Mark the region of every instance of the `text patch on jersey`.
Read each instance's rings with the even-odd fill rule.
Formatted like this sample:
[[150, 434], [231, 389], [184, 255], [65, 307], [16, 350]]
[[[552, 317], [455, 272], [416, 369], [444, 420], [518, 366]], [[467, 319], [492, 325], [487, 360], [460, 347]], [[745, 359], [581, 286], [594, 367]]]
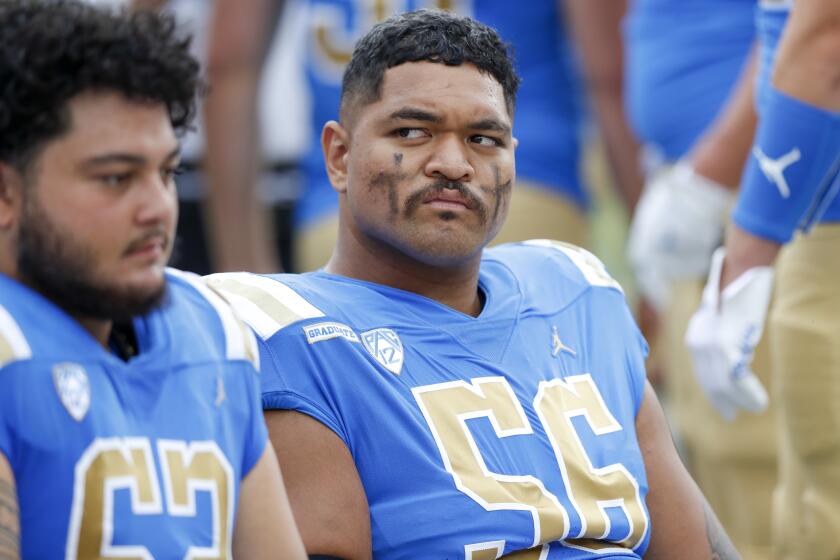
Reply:
[[396, 375], [400, 374], [403, 365], [404, 357], [404, 352], [402, 343], [397, 333], [390, 329], [384, 328], [379, 328], [362, 333], [361, 338], [364, 347], [374, 359], [387, 369]]
[[360, 342], [358, 335], [347, 325], [335, 322], [325, 322], [302, 327], [309, 344], [340, 337], [352, 342]]
[[52, 369], [54, 384], [61, 401], [71, 416], [77, 421], [81, 421], [89, 410], [91, 398], [89, 380], [84, 369], [81, 365], [67, 362], [56, 364]]

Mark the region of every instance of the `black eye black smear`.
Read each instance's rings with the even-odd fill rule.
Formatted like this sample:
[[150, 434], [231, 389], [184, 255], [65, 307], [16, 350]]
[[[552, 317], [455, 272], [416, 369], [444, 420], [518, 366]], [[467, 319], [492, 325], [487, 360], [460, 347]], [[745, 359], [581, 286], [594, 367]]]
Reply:
[[396, 166], [400, 166], [403, 159], [403, 154], [401, 153], [394, 153], [394, 162]]
[[512, 186], [512, 179], [502, 183], [498, 166], [494, 166], [495, 184], [493, 188], [483, 186], [479, 187], [485, 192], [492, 195], [495, 199], [495, 203], [493, 211], [492, 220], [495, 223], [501, 207], [503, 197], [507, 195], [510, 191]]
[[370, 190], [376, 189], [381, 190], [384, 186], [387, 190], [389, 207], [389, 217], [390, 221], [394, 222], [399, 214], [397, 190], [398, 183], [404, 179], [406, 175], [399, 173], [390, 173], [383, 170], [379, 172], [373, 177], [368, 186]]

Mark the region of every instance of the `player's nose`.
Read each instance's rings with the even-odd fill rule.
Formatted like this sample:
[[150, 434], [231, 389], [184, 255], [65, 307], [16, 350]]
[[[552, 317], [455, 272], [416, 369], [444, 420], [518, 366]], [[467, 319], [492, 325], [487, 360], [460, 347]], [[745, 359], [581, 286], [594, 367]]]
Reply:
[[469, 160], [466, 143], [455, 135], [451, 134], [442, 136], [436, 140], [433, 151], [426, 165], [425, 173], [430, 177], [443, 179], [454, 182], [462, 182], [469, 181], [475, 172]]
[[154, 223], [167, 223], [175, 220], [177, 202], [175, 186], [171, 178], [156, 172], [150, 172], [145, 174], [136, 191], [137, 210], [136, 215], [137, 221], [143, 224]]

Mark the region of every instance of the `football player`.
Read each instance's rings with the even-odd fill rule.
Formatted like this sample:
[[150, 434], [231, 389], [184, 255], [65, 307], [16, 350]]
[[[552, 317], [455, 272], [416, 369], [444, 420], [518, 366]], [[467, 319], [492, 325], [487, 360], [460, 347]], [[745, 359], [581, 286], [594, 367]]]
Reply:
[[840, 362], [836, 351], [840, 317], [840, 290], [838, 286], [840, 238], [840, 178], [840, 4], [831, 0], [766, 0], [760, 3], [758, 28], [762, 42], [757, 97], [759, 124], [724, 247], [716, 253], [699, 310], [694, 314], [686, 336], [700, 382], [716, 407], [724, 413], [760, 409], [767, 404], [767, 395], [752, 371], [752, 356], [763, 330], [772, 294], [773, 304], [769, 314], [770, 357], [774, 384], [772, 388], [779, 415], [780, 479], [773, 515], [774, 557], [789, 559], [828, 559], [840, 556], [840, 546], [835, 536], [840, 528], [840, 421], [835, 411], [840, 382]]
[[230, 298], [258, 334], [263, 365], [262, 390], [270, 434], [289, 484], [290, 499], [309, 554], [349, 559], [640, 558], [738, 558], [724, 532], [677, 457], [655, 395], [644, 379], [645, 344], [627, 309], [621, 289], [594, 256], [574, 246], [542, 240], [484, 249], [504, 223], [515, 181], [513, 116], [518, 80], [504, 44], [493, 30], [471, 19], [436, 11], [420, 11], [392, 17], [377, 25], [358, 42], [344, 76], [339, 120], [326, 123], [322, 136], [327, 172], [340, 200], [338, 246], [325, 270], [299, 275], [219, 274], [207, 281]]
[[[722, 242], [724, 225], [749, 151], [756, 125], [753, 97], [756, 61], [753, 45], [755, 41], [754, 0], [686, 2], [681, 0], [634, 0], [625, 33], [629, 64], [627, 100], [634, 129], [645, 144], [649, 162], [647, 186], [634, 215], [628, 242], [628, 253], [642, 292], [661, 309], [662, 345], [668, 378], [664, 388], [670, 416], [689, 468], [745, 560], [765, 560], [769, 555], [770, 512], [776, 477], [775, 417], [772, 410], [723, 419], [706, 399], [692, 372], [691, 358], [683, 340], [690, 317], [698, 305], [713, 250]], [[768, 348], [765, 343], [756, 351], [756, 371], [766, 383], [770, 380]]]
[[177, 211], [174, 178], [179, 162], [178, 135], [193, 116], [199, 69], [170, 19], [149, 14], [126, 16], [74, 1], [7, 0], [0, 3], [0, 273], [0, 558], [232, 558], [305, 558], [259, 406], [258, 355], [254, 338], [221, 298], [195, 277], [164, 268], [171, 250]]
[[[560, 238], [582, 245], [587, 241], [586, 213], [591, 203], [580, 172], [582, 116], [581, 87], [563, 7], [557, 0], [529, 0], [527, 9], [507, 0], [416, 0], [371, 2], [367, 0], [306, 0], [304, 59], [306, 80], [311, 101], [312, 142], [302, 162], [303, 188], [294, 210], [294, 259], [296, 271], [309, 271], [325, 266], [334, 247], [338, 228], [338, 199], [324, 170], [319, 132], [326, 121], [337, 119], [342, 75], [356, 40], [382, 19], [401, 11], [435, 7], [471, 16], [493, 27], [515, 47], [517, 69], [524, 79], [517, 111], [516, 133], [523, 143], [518, 153], [519, 187], [513, 199], [510, 216], [496, 242], [522, 240], [536, 236]], [[214, 5], [213, 32], [210, 44], [211, 91], [207, 107], [208, 185], [211, 189], [210, 211], [214, 213], [222, 270], [238, 270], [231, 263], [241, 263], [266, 241], [243, 244], [235, 240], [260, 237], [258, 223], [258, 207], [245, 214], [258, 163], [249, 146], [258, 145], [258, 127], [271, 131], [279, 128], [281, 123], [254, 120], [258, 87], [281, 0], [266, 0], [244, 3], [237, 0], [218, 0]], [[243, 221], [250, 225], [246, 228], [238, 226]]]

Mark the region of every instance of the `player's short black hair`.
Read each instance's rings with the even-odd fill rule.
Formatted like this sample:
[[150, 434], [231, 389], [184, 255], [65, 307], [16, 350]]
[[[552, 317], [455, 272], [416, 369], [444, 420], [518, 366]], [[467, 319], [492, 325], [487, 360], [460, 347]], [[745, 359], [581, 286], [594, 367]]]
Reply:
[[454, 67], [467, 63], [474, 65], [480, 71], [491, 76], [502, 86], [508, 111], [512, 115], [514, 110], [516, 94], [520, 80], [515, 71], [509, 45], [503, 42], [495, 30], [473, 19], [438, 10], [419, 10], [393, 16], [373, 27], [356, 45], [351, 59], [343, 75], [341, 102], [342, 120], [351, 106], [372, 103], [379, 99], [384, 75], [387, 69], [409, 62], [429, 61]]
[[196, 97], [202, 86], [198, 63], [189, 53], [190, 38], [179, 33], [172, 17], [147, 11], [139, 12], [116, 11], [90, 5], [78, 0], [0, 0], [0, 159], [23, 171], [47, 141], [61, 136], [70, 127], [68, 102], [77, 95], [87, 91], [117, 92], [132, 100], [165, 104], [174, 129], [179, 133], [189, 126], [196, 111]]

